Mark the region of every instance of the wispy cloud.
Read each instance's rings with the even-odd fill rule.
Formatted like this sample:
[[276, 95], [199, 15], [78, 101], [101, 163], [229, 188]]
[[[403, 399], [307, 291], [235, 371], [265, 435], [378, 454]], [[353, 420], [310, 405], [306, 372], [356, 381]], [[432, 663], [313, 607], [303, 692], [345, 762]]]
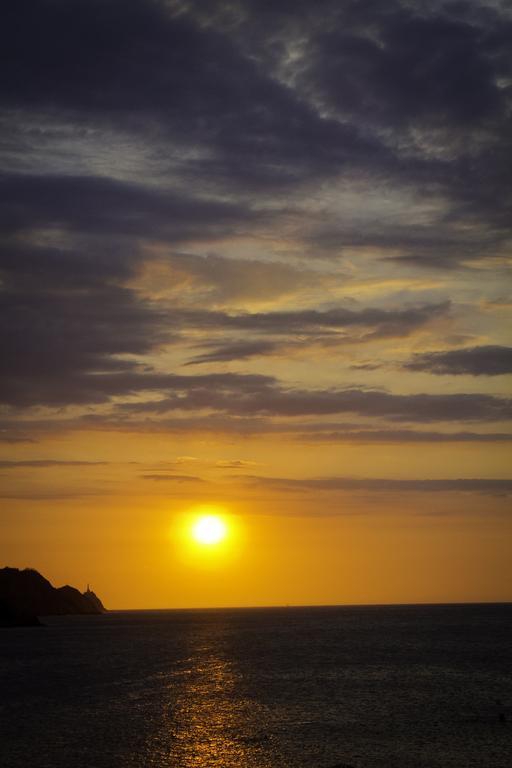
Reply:
[[328, 477], [308, 478], [284, 478], [247, 476], [246, 480], [251, 484], [285, 491], [334, 492], [340, 491], [345, 492], [374, 492], [378, 493], [411, 492], [430, 493], [453, 492], [461, 492], [491, 494], [512, 494], [512, 480], [506, 479], [461, 478], [453, 479], [408, 479], [374, 478]]
[[64, 467], [76, 467], [99, 466], [109, 464], [109, 462], [99, 461], [91, 461], [42, 459], [40, 460], [19, 460], [15, 461], [5, 460], [0, 461], [0, 470], [24, 468], [41, 468]]
[[164, 413], [176, 410], [191, 410], [206, 409], [239, 416], [258, 415], [293, 417], [338, 414], [344, 413], [383, 418], [394, 421], [417, 422], [433, 422], [440, 421], [457, 422], [500, 421], [512, 418], [512, 400], [505, 398], [480, 394], [426, 394], [398, 395], [379, 390], [357, 388], [347, 389], [308, 390], [287, 388], [271, 377], [230, 374], [207, 374], [203, 376], [169, 378], [168, 382], [175, 390], [171, 396], [158, 401], [137, 402], [123, 408], [133, 413]]
[[188, 475], [170, 474], [163, 474], [152, 473], [140, 475], [142, 479], [160, 482], [190, 483], [205, 482], [201, 477], [197, 476]]
[[414, 371], [426, 371], [438, 375], [461, 375], [484, 376], [494, 376], [512, 373], [512, 348], [498, 345], [489, 345], [469, 348], [455, 349], [439, 352], [429, 352], [417, 354], [404, 364], [403, 368]]

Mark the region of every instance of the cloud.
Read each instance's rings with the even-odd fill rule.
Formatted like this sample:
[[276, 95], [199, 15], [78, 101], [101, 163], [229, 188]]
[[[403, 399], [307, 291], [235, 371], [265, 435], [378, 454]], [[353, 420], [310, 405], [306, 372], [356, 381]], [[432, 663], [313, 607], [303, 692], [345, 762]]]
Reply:
[[[397, 206], [396, 221], [389, 221], [389, 214], [384, 208], [378, 221], [344, 222], [342, 227], [337, 222], [314, 224], [304, 238], [305, 243], [324, 254], [336, 256], [348, 250], [371, 250], [378, 254], [383, 262], [432, 270], [448, 271], [465, 269], [480, 261], [501, 259], [506, 260], [512, 234], [507, 225], [497, 227], [470, 213], [467, 204], [444, 197], [436, 202], [438, 208], [445, 212], [441, 215], [434, 215], [414, 205], [414, 198], [406, 208], [405, 197], [402, 204]], [[347, 212], [347, 219], [353, 218], [356, 212]], [[409, 186], [408, 194], [413, 196], [413, 185]], [[488, 211], [486, 215], [493, 217], [493, 211]]]
[[[510, 87], [505, 84], [512, 71], [507, 41], [512, 29], [512, 18], [502, 7], [479, 3], [432, 3], [427, 10], [423, 4], [394, 1], [384, 9], [375, 3], [327, 4], [331, 12], [338, 6], [333, 18], [327, 11], [324, 22], [311, 37], [310, 47], [301, 63], [306, 89], [328, 109], [348, 119], [385, 132], [387, 141], [398, 150], [401, 141], [411, 170], [428, 183], [435, 180], [475, 211], [500, 218], [506, 207], [496, 196], [496, 185], [505, 191], [507, 186], [501, 165], [510, 149], [510, 141], [505, 138], [509, 121]], [[472, 188], [468, 184], [470, 178], [481, 181]], [[488, 196], [493, 187], [494, 203]]]
[[[384, 211], [377, 229], [371, 216], [363, 227], [354, 228], [334, 214], [318, 230], [316, 240], [337, 230], [333, 248], [359, 244], [399, 250], [408, 264], [445, 270], [470, 260], [495, 257], [497, 249], [510, 235], [510, 116], [512, 64], [509, 53], [512, 19], [505, 3], [465, 2], [428, 4], [395, 0], [387, 3], [353, 1], [341, 4], [332, 0], [316, 4], [280, 2], [270, 4], [243, 2], [232, 4], [233, 16], [220, 13], [211, 15], [212, 25], [231, 32], [241, 50], [248, 50], [264, 71], [281, 79], [320, 115], [347, 126], [357, 127], [375, 143], [368, 167], [356, 156], [357, 179], [367, 179], [369, 166], [374, 181], [386, 190], [401, 188], [409, 200], [401, 209], [409, 212], [409, 222], [389, 226]], [[410, 219], [410, 196], [421, 191], [423, 199], [441, 203], [429, 222]], [[189, 7], [195, 9], [203, 5], [194, 1]]]
[[[336, 442], [370, 444], [419, 443], [500, 443], [512, 441], [512, 433], [461, 431], [452, 432], [396, 428], [370, 429], [360, 424], [326, 421], [310, 421], [302, 418], [281, 420], [256, 416], [239, 416], [219, 413], [199, 414], [188, 416], [165, 416], [158, 414], [154, 417], [146, 415], [141, 419], [131, 415], [111, 414], [91, 414], [64, 419], [44, 419], [4, 420], [1, 427], [8, 430], [16, 438], [18, 430], [23, 429], [24, 438], [34, 442], [41, 439], [43, 435], [69, 432], [96, 431], [126, 432], [136, 434], [204, 434], [240, 436], [251, 435], [265, 435], [307, 442]], [[200, 460], [193, 457], [179, 457], [175, 461], [165, 463], [175, 466], [187, 464], [197, 464]]]
[[[157, 0], [74, 0], [72, 11], [65, 0], [21, 0], [6, 11], [0, 40], [5, 59], [1, 89], [3, 105], [13, 120], [51, 114], [79, 134], [101, 125], [115, 126], [157, 147], [153, 164], [158, 176], [208, 191], [239, 192], [262, 199], [340, 177], [422, 191], [423, 196], [444, 197], [446, 206], [435, 221], [456, 239], [461, 238], [462, 224], [477, 216], [476, 229], [498, 240], [511, 229], [507, 221], [510, 79], [508, 45], [512, 21], [504, 8], [477, 2], [419, 4], [393, 0], [384, 8], [373, 2], [307, 4], [223, 2], [164, 3]], [[125, 217], [128, 231], [166, 229], [161, 198], [155, 193], [153, 215], [148, 195], [139, 216]], [[436, 250], [438, 267], [452, 263], [453, 251], [443, 256], [443, 245], [420, 255], [419, 263], [431, 263]], [[107, 206], [95, 225], [109, 227], [121, 218]], [[416, 222], [395, 238], [418, 231]], [[127, 211], [134, 203], [124, 196]], [[458, 240], [469, 245], [471, 237]]]
[[[403, 309], [386, 309], [368, 308], [360, 310], [352, 310], [341, 308], [323, 311], [305, 310], [283, 312], [249, 313], [194, 312], [174, 313], [177, 324], [187, 323], [188, 327], [265, 334], [265, 338], [243, 339], [219, 343], [209, 340], [196, 345], [207, 350], [189, 360], [189, 365], [247, 359], [253, 357], [274, 355], [298, 348], [303, 350], [307, 345], [336, 345], [371, 342], [380, 339], [405, 337], [435, 320], [448, 315], [450, 308], [449, 301]], [[285, 337], [278, 340], [272, 340], [267, 337], [278, 336]]]
[[394, 310], [374, 309], [353, 310], [345, 309], [333, 309], [322, 312], [315, 310], [304, 310], [292, 312], [241, 313], [237, 314], [217, 313], [191, 313], [182, 315], [182, 323], [189, 321], [191, 326], [249, 332], [286, 336], [277, 342], [266, 338], [236, 340], [221, 344], [211, 341], [200, 342], [197, 346], [207, 350], [189, 361], [188, 365], [197, 365], [203, 363], [224, 362], [278, 354], [297, 348], [304, 350], [306, 345], [332, 345], [370, 342], [379, 339], [394, 338], [407, 336], [432, 321], [448, 314], [450, 307], [449, 301], [443, 303]]
[[196, 377], [175, 376], [168, 377], [169, 385], [174, 386], [174, 393], [158, 401], [135, 402], [119, 408], [132, 413], [164, 413], [176, 410], [195, 410], [206, 409], [237, 416], [270, 416], [293, 417], [350, 413], [399, 421], [413, 422], [460, 421], [476, 422], [481, 421], [498, 421], [512, 418], [512, 400], [484, 394], [420, 394], [402, 395], [376, 390], [355, 388], [349, 389], [299, 389], [287, 388], [271, 377], [234, 374], [210, 374]]
[[34, 438], [30, 437], [29, 435], [25, 435], [21, 432], [17, 433], [14, 431], [0, 431], [0, 442], [9, 443], [13, 444], [16, 443], [35, 442]]
[[[494, 34], [494, 46], [498, 43], [496, 27], [470, 20], [464, 6], [460, 3], [458, 18], [439, 4], [433, 4], [427, 13], [421, 13], [419, 5], [394, 2], [384, 13], [371, 4], [370, 13], [353, 3], [351, 9], [360, 19], [349, 28], [340, 25], [314, 36], [313, 66], [308, 74], [327, 102], [343, 114], [353, 114], [376, 123], [395, 124], [400, 127], [429, 120], [433, 125], [445, 121], [452, 125], [476, 123], [499, 116], [503, 107], [503, 96], [493, 76], [497, 68], [504, 63], [504, 49], [494, 49], [500, 60], [494, 63], [489, 55], [489, 37]], [[487, 20], [496, 25], [500, 19], [497, 13], [491, 21], [490, 13]], [[374, 25], [374, 36], [368, 34], [371, 21]]]
[[512, 433], [500, 433], [490, 432], [486, 433], [470, 432], [447, 432], [406, 429], [406, 430], [389, 429], [375, 430], [366, 429], [329, 431], [329, 426], [321, 432], [320, 425], [316, 425], [311, 432], [304, 432], [300, 434], [300, 439], [318, 442], [341, 442], [369, 444], [376, 443], [390, 444], [398, 443], [496, 443], [512, 441]]
[[23, 468], [45, 468], [73, 466], [96, 466], [105, 465], [109, 463], [104, 461], [86, 461], [64, 460], [56, 460], [45, 459], [41, 460], [20, 460], [16, 461], [4, 460], [0, 461], [0, 470]]
[[438, 375], [456, 375], [493, 376], [512, 373], [512, 348], [495, 345], [456, 349], [440, 352], [430, 352], [417, 354], [410, 360], [404, 364], [403, 368], [413, 371], [425, 371]]
[[507, 495], [512, 493], [512, 480], [506, 479], [459, 478], [455, 479], [402, 479], [378, 478], [323, 477], [301, 479], [246, 476], [246, 480], [254, 485], [288, 491], [361, 492], [391, 493], [396, 492], [417, 492], [426, 493], [459, 492]]
[[231, 330], [241, 330], [274, 334], [315, 333], [332, 330], [359, 327], [370, 329], [370, 335], [374, 337], [397, 336], [406, 336], [415, 329], [424, 325], [432, 320], [446, 315], [450, 308], [450, 302], [444, 301], [439, 303], [422, 305], [401, 309], [366, 308], [361, 310], [352, 310], [344, 308], [338, 308], [322, 311], [312, 309], [285, 311], [238, 313], [189, 311], [178, 312], [174, 315], [178, 321], [181, 316], [190, 326]]
[[178, 483], [195, 482], [205, 482], [203, 479], [197, 476], [182, 475], [158, 474], [154, 473], [152, 474], [144, 474], [140, 476], [142, 479], [156, 481], [174, 482]]
[[[172, 474], [167, 475], [155, 474], [153, 479], [157, 479], [168, 476], [171, 479], [177, 477], [174, 473], [174, 467], [192, 466], [196, 468], [231, 469], [247, 469], [253, 467], [258, 466], [258, 463], [250, 460], [240, 459], [208, 460], [190, 456], [181, 456], [169, 461], [164, 461], [151, 468], [159, 473], [171, 470]], [[150, 476], [146, 474], [144, 477], [152, 479], [153, 475]]]
[[[243, 341], [216, 346], [211, 352], [205, 352], [191, 359], [186, 365], [194, 365], [215, 362], [222, 362], [234, 360], [242, 360], [257, 356], [269, 355], [277, 353], [283, 346], [276, 342], [261, 340]], [[206, 345], [199, 345], [204, 347]]]
[[[2, 86], [4, 105], [43, 110], [58, 108], [68, 114], [83, 114], [140, 125], [140, 115], [176, 140], [196, 147], [206, 146], [209, 150], [198, 169], [248, 187], [290, 184], [307, 177], [330, 174], [332, 167], [351, 163], [356, 155], [362, 163], [372, 150], [372, 143], [362, 136], [360, 130], [321, 118], [289, 89], [262, 71], [253, 58], [243, 54], [230, 38], [210, 24], [204, 24], [192, 13], [174, 14], [170, 6], [156, 0], [107, 1], [76, 0], [72, 13], [66, 1], [32, 0], [11, 6], [4, 25], [1, 41], [6, 61]], [[191, 161], [190, 174], [198, 164]]]
[[46, 501], [44, 500], [68, 500], [109, 495], [107, 490], [100, 489], [95, 490], [74, 488], [74, 490], [50, 491], [44, 490], [38, 491], [36, 490], [32, 491], [12, 492], [0, 493], [0, 499], [7, 500]]
[[6, 403], [21, 405], [106, 401], [116, 390], [116, 376], [136, 372], [140, 366], [129, 356], [142, 355], [170, 337], [162, 322], [162, 316], [158, 309], [139, 299], [133, 291], [116, 283], [126, 269], [123, 260], [117, 269], [114, 263], [102, 267], [103, 259], [97, 256], [90, 262], [84, 253], [57, 249], [19, 248], [5, 245], [0, 251], [0, 275], [3, 279], [0, 301], [4, 326], [0, 341], [0, 352], [4, 372], [0, 389], [0, 399]]
[[45, 228], [106, 237], [116, 236], [124, 239], [142, 237], [150, 239], [169, 240], [175, 244], [191, 240], [208, 238], [210, 241], [234, 231], [243, 223], [255, 222], [263, 217], [240, 204], [189, 195], [184, 192], [151, 187], [142, 183], [135, 184], [102, 177], [55, 175], [4, 174], [0, 179], [0, 195], [4, 201], [0, 218], [0, 226], [3, 232], [8, 234]]
[[222, 469], [248, 469], [246, 468], [257, 466], [258, 462], [253, 461], [249, 460], [242, 460], [220, 460], [215, 462], [215, 467]]
[[[144, 363], [144, 356], [194, 330], [237, 333], [265, 334], [264, 338], [216, 344], [211, 340], [200, 344], [205, 351], [191, 362], [215, 362], [272, 353], [283, 347], [267, 337], [287, 335], [293, 337], [310, 335], [316, 344], [317, 339], [335, 332], [356, 330], [358, 340], [407, 335], [450, 311], [448, 302], [395, 310], [367, 309], [304, 310], [283, 312], [235, 313], [182, 308], [174, 309], [142, 297], [135, 287], [129, 287], [127, 281], [134, 273], [139, 257], [135, 248], [127, 253], [114, 248], [112, 254], [103, 243], [90, 249], [36, 246], [19, 243], [6, 243], [0, 249], [0, 275], [4, 278], [0, 297], [4, 327], [0, 343], [0, 351], [5, 372], [0, 387], [0, 399], [5, 403], [18, 406], [102, 403], [117, 395], [130, 395], [149, 390], [200, 388], [204, 380], [156, 372]], [[238, 385], [250, 381], [239, 377]]]
[[[511, 418], [511, 400], [488, 394], [401, 394], [347, 385], [341, 370], [337, 385], [289, 383], [244, 372], [189, 376], [176, 373], [179, 355], [191, 364], [225, 365], [280, 354], [301, 346], [355, 344], [405, 338], [451, 316], [444, 287], [423, 303], [361, 308], [332, 307], [332, 296], [308, 297], [309, 279], [321, 290], [325, 256], [331, 257], [329, 278], [343, 286], [344, 274], [331, 275], [340, 254], [363, 278], [405, 265], [451, 270], [503, 256], [510, 241], [511, 68], [509, 46], [512, 19], [503, 4], [479, 2], [343, 2], [224, 2], [129, 0], [19, 0], [6, 8], [0, 33], [4, 64], [0, 77], [8, 172], [0, 176], [2, 238], [0, 242], [2, 402], [13, 407], [91, 405], [90, 418], [73, 423], [139, 429], [145, 428], [182, 429], [185, 424], [243, 432], [269, 428], [269, 421], [346, 414], [401, 423], [490, 422]], [[420, 353], [405, 364], [407, 370], [495, 375], [508, 365], [508, 347]], [[441, 433], [398, 429], [348, 430], [333, 428], [330, 439], [414, 442], [452, 440]], [[208, 249], [223, 249], [234, 258], [178, 252], [178, 247], [192, 243]], [[125, 166], [118, 168], [118, 154], [96, 152], [105, 134], [122, 148]], [[161, 284], [144, 283], [154, 261], [170, 268]], [[241, 312], [245, 302], [276, 301], [272, 311]], [[463, 441], [489, 440], [468, 431]], [[110, 413], [93, 412], [98, 404], [113, 407]], [[304, 302], [276, 302], [302, 294]], [[116, 398], [139, 398], [138, 402], [117, 404]], [[145, 149], [130, 165], [130, 153]], [[376, 352], [373, 369], [383, 363]]]

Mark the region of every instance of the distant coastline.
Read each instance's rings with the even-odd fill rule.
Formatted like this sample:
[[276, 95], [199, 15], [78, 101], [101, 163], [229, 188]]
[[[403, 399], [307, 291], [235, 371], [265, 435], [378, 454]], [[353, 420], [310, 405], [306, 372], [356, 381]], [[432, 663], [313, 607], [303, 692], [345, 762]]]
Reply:
[[512, 600], [439, 602], [371, 603], [334, 603], [312, 604], [284, 604], [246, 605], [188, 606], [150, 607], [133, 607], [111, 608], [107, 611], [112, 614], [127, 613], [166, 613], [173, 612], [177, 613], [196, 612], [205, 613], [209, 612], [252, 611], [323, 610], [353, 609], [370, 610], [386, 609], [447, 608], [461, 608], [475, 606], [487, 607], [500, 606], [509, 606], [512, 610]]
[[49, 615], [92, 615], [105, 613], [106, 609], [98, 596], [88, 588], [83, 594], [77, 589], [68, 585], [56, 588], [36, 570], [28, 568], [22, 570], [15, 568], [5, 567], [0, 570], [0, 627], [21, 626], [41, 626], [40, 616]]

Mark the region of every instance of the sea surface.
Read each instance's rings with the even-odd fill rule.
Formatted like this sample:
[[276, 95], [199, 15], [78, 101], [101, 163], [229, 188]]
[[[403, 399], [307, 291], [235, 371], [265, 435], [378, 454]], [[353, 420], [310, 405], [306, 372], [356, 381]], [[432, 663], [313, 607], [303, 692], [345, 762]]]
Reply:
[[512, 605], [480, 605], [300, 608], [229, 610], [112, 612], [100, 617], [48, 617], [44, 628], [0, 629], [0, 768], [207, 768], [348, 768], [511, 768], [512, 757]]

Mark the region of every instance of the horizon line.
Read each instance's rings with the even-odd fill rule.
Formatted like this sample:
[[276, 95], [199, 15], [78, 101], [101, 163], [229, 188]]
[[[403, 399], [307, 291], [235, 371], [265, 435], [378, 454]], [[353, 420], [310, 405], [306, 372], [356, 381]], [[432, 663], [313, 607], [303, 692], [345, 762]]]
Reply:
[[106, 609], [106, 613], [123, 612], [150, 612], [209, 611], [232, 610], [250, 610], [295, 609], [306, 608], [311, 609], [320, 608], [373, 608], [396, 607], [428, 607], [459, 606], [508, 605], [512, 605], [512, 599], [508, 600], [491, 600], [477, 601], [473, 600], [457, 601], [435, 602], [426, 601], [422, 602], [373, 603], [345, 603], [291, 604], [237, 605], [199, 606], [175, 607], [149, 607], [119, 608]]

